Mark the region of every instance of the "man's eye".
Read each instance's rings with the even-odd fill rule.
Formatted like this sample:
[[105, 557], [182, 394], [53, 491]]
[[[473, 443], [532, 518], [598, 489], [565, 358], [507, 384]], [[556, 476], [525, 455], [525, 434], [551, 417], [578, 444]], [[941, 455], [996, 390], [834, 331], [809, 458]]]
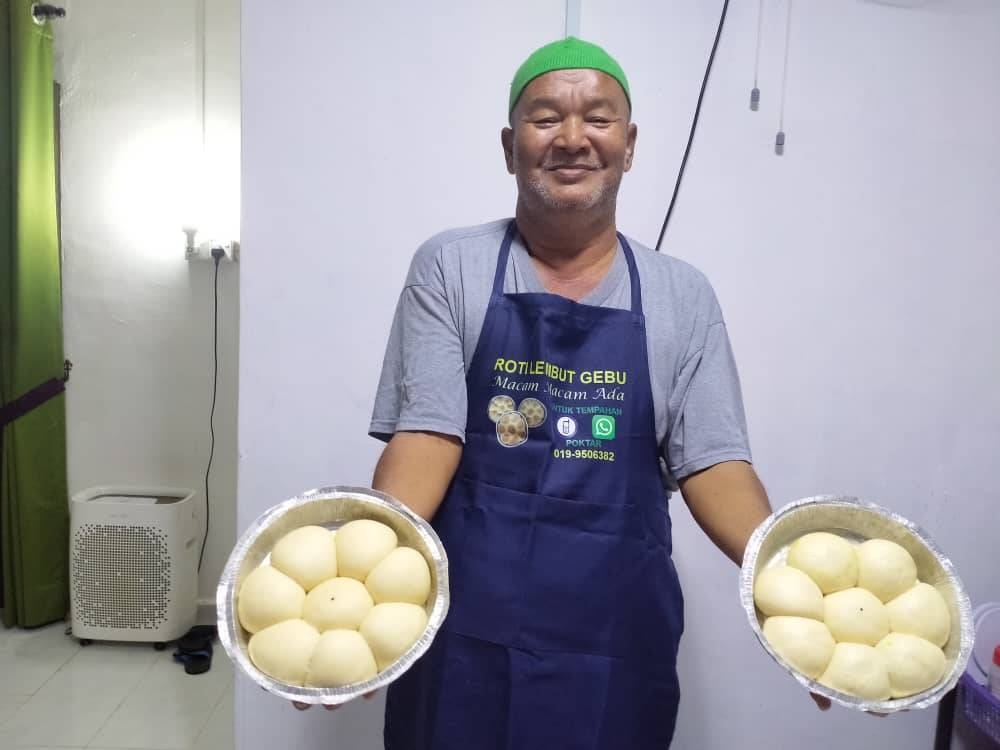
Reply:
[[551, 117], [548, 117], [537, 118], [534, 120], [535, 124], [544, 125], [553, 125], [558, 123], [558, 118], [549, 116]]
[[600, 126], [605, 126], [610, 124], [611, 120], [601, 117], [590, 117], [587, 121], [592, 124]]

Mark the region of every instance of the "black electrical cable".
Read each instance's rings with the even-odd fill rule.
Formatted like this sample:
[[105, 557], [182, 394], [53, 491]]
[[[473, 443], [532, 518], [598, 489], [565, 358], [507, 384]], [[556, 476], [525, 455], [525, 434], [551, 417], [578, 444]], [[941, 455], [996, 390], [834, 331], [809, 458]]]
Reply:
[[215, 262], [214, 285], [213, 341], [213, 382], [212, 401], [210, 413], [210, 433], [211, 437], [209, 457], [205, 475], [205, 530], [198, 563], [198, 572], [202, 567], [202, 562], [209, 532], [210, 520], [209, 485], [209, 478], [214, 456], [215, 439], [214, 424], [214, 414], [217, 400], [218, 378], [218, 303], [219, 297], [218, 290], [219, 268], [221, 258], [224, 252], [213, 248], [212, 253]]
[[704, 75], [685, 151], [675, 184], [672, 197], [655, 246], [656, 250], [660, 251], [666, 230], [674, 208], [691, 149], [699, 118], [703, 100], [728, 11], [729, 0], [724, 0], [719, 23]]

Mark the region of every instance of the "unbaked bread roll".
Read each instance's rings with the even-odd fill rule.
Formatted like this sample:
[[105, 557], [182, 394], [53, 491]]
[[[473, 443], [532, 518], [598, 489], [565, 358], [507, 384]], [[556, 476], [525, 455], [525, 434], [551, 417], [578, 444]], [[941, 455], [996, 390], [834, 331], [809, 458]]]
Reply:
[[288, 533], [277, 542], [271, 552], [271, 564], [298, 582], [307, 592], [320, 583], [337, 575], [337, 564], [336, 547], [328, 529], [318, 526], [304, 526]]
[[891, 691], [886, 660], [880, 652], [872, 646], [853, 643], [838, 643], [835, 648], [829, 665], [818, 681], [822, 684], [844, 693], [876, 702], [891, 698]]
[[765, 569], [758, 573], [754, 585], [754, 599], [757, 606], [765, 615], [772, 616], [778, 615], [806, 617], [823, 621], [823, 596], [818, 586], [809, 576], [800, 570], [786, 566], [777, 566]]
[[836, 642], [825, 624], [816, 620], [802, 617], [777, 616], [767, 618], [763, 626], [763, 633], [767, 641], [781, 657], [797, 670], [812, 679], [819, 677], [826, 669], [831, 659]]
[[369, 680], [377, 676], [377, 666], [372, 651], [362, 635], [355, 630], [335, 629], [323, 633], [315, 647], [309, 666], [305, 684], [309, 687], [340, 687]]
[[243, 628], [253, 634], [284, 620], [301, 618], [306, 594], [298, 583], [283, 573], [268, 565], [262, 565], [252, 571], [243, 582], [239, 592], [237, 604], [238, 619]]
[[414, 549], [406, 547], [398, 547], [392, 551], [373, 568], [366, 579], [365, 585], [376, 603], [401, 602], [421, 605], [425, 604], [430, 592], [431, 578], [427, 563], [422, 555]]
[[335, 539], [340, 575], [353, 578], [363, 582], [374, 567], [390, 552], [397, 546], [397, 536], [394, 530], [385, 524], [370, 519], [361, 519], [349, 522], [340, 528]]
[[300, 686], [304, 684], [312, 654], [320, 638], [320, 634], [313, 626], [301, 619], [294, 619], [281, 622], [264, 629], [252, 636], [248, 645], [248, 650], [251, 661], [260, 671], [277, 680], [286, 684]]
[[356, 630], [375, 604], [364, 584], [352, 578], [338, 577], [324, 582], [312, 589], [306, 597], [301, 617], [322, 632], [337, 629]]
[[883, 602], [887, 602], [913, 587], [917, 582], [917, 571], [915, 561], [907, 550], [897, 543], [881, 539], [872, 539], [860, 544], [856, 550], [858, 562], [858, 586], [869, 590]]
[[885, 605], [872, 593], [864, 589], [856, 587], [828, 595], [824, 600], [824, 621], [837, 642], [848, 642], [873, 646], [888, 634], [890, 629], [890, 618]]
[[816, 582], [823, 594], [829, 594], [856, 586], [858, 579], [858, 565], [853, 545], [843, 538], [835, 534], [827, 532], [815, 532], [806, 534], [798, 539], [790, 546], [787, 559], [787, 564], [804, 572]]
[[904, 633], [890, 633], [877, 644], [876, 648], [886, 660], [893, 699], [905, 697], [919, 693], [934, 686], [945, 673], [946, 661], [943, 651], [932, 643], [919, 637]]
[[371, 648], [379, 670], [384, 670], [411, 647], [423, 633], [427, 624], [427, 616], [424, 608], [414, 604], [404, 603], [383, 603], [375, 606], [361, 624], [360, 631]]
[[895, 632], [912, 634], [925, 639], [942, 648], [947, 642], [950, 634], [951, 622], [950, 613], [943, 597], [933, 586], [921, 582], [886, 604], [890, 620], [891, 629]]

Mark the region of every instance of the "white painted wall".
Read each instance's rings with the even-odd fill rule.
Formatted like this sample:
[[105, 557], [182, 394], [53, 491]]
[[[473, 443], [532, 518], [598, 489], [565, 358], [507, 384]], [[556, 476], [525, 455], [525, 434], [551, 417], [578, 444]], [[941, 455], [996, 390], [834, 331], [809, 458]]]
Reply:
[[[201, 133], [196, 68], [197, 0], [175, 3], [87, 2], [69, 1], [66, 18], [56, 23], [56, 76], [62, 86], [61, 131], [65, 352], [75, 365], [67, 393], [69, 491], [110, 484], [179, 486], [198, 490], [199, 517], [203, 520], [204, 477], [208, 456], [212, 366], [212, 265], [186, 262], [181, 222], [197, 220]], [[207, 179], [213, 187], [209, 210], [230, 234], [238, 231], [239, 161], [239, 0], [207, 0]], [[218, 577], [235, 539], [238, 265], [224, 264], [219, 278], [219, 397], [215, 413], [216, 447], [211, 479], [211, 526], [199, 587], [202, 599], [212, 600]]]
[[[796, 3], [786, 122], [788, 153], [774, 156], [784, 5], [767, 0], [760, 113], [749, 112], [757, 3], [733, 3], [666, 250], [705, 269], [721, 297], [741, 369], [756, 463], [776, 506], [810, 494], [845, 492], [881, 502], [925, 526], [959, 565], [973, 600], [1000, 599], [992, 541], [1000, 531], [993, 454], [1000, 435], [998, 275], [1000, 260], [992, 246], [1000, 161], [993, 128], [1000, 117], [1000, 7], [982, 0], [921, 0], [919, 9], [864, 2]], [[392, 311], [410, 256], [419, 242], [438, 229], [509, 215], [514, 193], [499, 147], [507, 82], [526, 53], [563, 32], [564, 2], [518, 2], [472, 8], [441, 0], [386, 9], [256, 1], [243, 3], [244, 185], [239, 529], [273, 503], [315, 485], [368, 482], [380, 446], [364, 436]], [[684, 692], [676, 748], [772, 747], [775, 741], [819, 747], [932, 747], [935, 713], [925, 710], [880, 720], [837, 709], [821, 715], [798, 685], [766, 657], [747, 627], [736, 596], [736, 569], [711, 547], [680, 502], [674, 506], [676, 556], [686, 590], [688, 626], [680, 664]], [[621, 194], [620, 226], [649, 245], [655, 241], [681, 157], [720, 8], [697, 0], [589, 0], [582, 4], [581, 34], [606, 45], [622, 62], [632, 81], [639, 136], [636, 163]], [[382, 700], [304, 715], [239, 681], [236, 746], [242, 750], [275, 746], [363, 750], [379, 747]]]

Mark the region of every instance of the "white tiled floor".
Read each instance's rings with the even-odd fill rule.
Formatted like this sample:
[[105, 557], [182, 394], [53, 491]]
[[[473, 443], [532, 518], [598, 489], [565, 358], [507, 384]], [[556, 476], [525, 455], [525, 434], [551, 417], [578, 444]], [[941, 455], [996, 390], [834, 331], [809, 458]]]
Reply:
[[88, 748], [95, 750], [233, 750], [233, 669], [217, 642], [210, 672], [191, 677], [172, 658], [172, 648], [157, 653], [149, 644], [96, 643], [83, 649], [76, 640], [64, 634], [64, 623], [33, 630], [0, 629], [0, 749], [69, 750]]

